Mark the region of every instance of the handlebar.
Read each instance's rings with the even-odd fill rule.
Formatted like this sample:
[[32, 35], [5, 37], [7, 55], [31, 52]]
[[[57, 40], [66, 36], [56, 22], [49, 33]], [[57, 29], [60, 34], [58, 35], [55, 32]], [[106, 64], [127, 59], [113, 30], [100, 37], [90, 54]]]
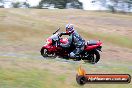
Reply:
[[60, 29], [59, 27], [53, 34], [56, 34]]

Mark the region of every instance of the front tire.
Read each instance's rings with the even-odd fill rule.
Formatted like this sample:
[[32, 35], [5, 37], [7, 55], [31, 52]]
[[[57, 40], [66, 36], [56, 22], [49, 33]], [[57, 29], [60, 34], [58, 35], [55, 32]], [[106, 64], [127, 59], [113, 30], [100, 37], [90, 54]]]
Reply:
[[56, 54], [54, 53], [50, 53], [52, 54], [48, 53], [48, 50], [44, 48], [42, 48], [40, 52], [41, 52], [41, 55], [45, 58], [49, 57], [49, 58], [53, 59], [56, 58]]
[[41, 54], [44, 58], [48, 57], [48, 50], [43, 48], [42, 48], [40, 52], [41, 52]]

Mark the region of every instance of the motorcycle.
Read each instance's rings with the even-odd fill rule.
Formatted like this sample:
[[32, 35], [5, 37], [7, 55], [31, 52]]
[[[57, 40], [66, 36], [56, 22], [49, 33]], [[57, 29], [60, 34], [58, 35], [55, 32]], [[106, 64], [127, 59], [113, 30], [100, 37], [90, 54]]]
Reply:
[[[58, 56], [62, 58], [69, 59], [70, 59], [69, 53], [70, 54], [75, 48], [74, 46], [68, 47], [70, 48], [65, 48], [60, 46], [61, 42], [62, 44], [66, 44], [68, 42], [68, 38], [62, 38], [61, 39], [60, 34], [59, 32], [60, 28], [56, 30], [53, 34], [53, 35], [48, 38], [47, 37], [46, 43], [41, 49], [40, 51], [41, 55], [45, 58], [49, 57], [52, 58], [56, 58]], [[99, 51], [101, 51], [102, 46], [102, 42], [99, 40], [100, 41], [90, 40], [86, 42], [85, 41], [85, 46], [83, 51], [78, 55], [77, 54], [76, 58], [73, 59], [76, 60], [84, 60], [85, 62], [89, 62], [93, 64], [97, 63], [100, 59], [100, 56]]]

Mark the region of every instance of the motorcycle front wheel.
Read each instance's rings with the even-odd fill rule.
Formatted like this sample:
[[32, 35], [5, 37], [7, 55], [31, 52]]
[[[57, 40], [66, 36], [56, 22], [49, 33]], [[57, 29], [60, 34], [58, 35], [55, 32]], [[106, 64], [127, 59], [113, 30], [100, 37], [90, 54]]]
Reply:
[[41, 55], [45, 58], [47, 58], [48, 57], [53, 59], [57, 57], [56, 56], [55, 53], [49, 54], [47, 49], [43, 48], [42, 48], [40, 52], [41, 52]]
[[41, 52], [41, 54], [44, 58], [48, 57], [48, 50], [43, 48], [42, 48], [40, 52]]

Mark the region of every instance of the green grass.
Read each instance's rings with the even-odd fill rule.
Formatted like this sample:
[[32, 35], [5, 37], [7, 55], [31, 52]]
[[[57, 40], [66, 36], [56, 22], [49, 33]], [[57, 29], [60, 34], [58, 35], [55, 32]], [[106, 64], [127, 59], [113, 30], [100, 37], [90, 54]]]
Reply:
[[[41, 38], [43, 34], [45, 39], [46, 38], [52, 34], [58, 27], [65, 28], [63, 27], [69, 19], [71, 21], [69, 18], [72, 17], [73, 21], [74, 24], [82, 26], [80, 27], [79, 28], [79, 32], [82, 33], [82, 37], [83, 35], [86, 39], [89, 38], [93, 38], [97, 37], [109, 43], [129, 48], [132, 48], [132, 42], [130, 37], [126, 37], [125, 35], [121, 35], [113, 32], [112, 34], [107, 33], [107, 30], [106, 33], [97, 32], [97, 34], [95, 29], [97, 28], [101, 29], [104, 28], [108, 30], [111, 30], [108, 28], [112, 28], [115, 27], [114, 24], [109, 25], [109, 27], [103, 23], [102, 23], [95, 25], [92, 23], [85, 23], [86, 25], [84, 26], [78, 23], [75, 23], [76, 22], [85, 21], [85, 19], [92, 20], [91, 18], [98, 19], [96, 20], [101, 20], [106, 19], [106, 23], [107, 21], [107, 17], [109, 21], [111, 17], [113, 22], [114, 22], [113, 19], [118, 20], [119, 20], [120, 18], [121, 22], [129, 20], [131, 20], [127, 18], [132, 18], [128, 15], [121, 15], [117, 14], [117, 15], [109, 13], [102, 12], [90, 12], [78, 10], [73, 10], [76, 12], [71, 15], [67, 14], [72, 11], [68, 10], [64, 10], [66, 11], [60, 10], [41, 10], [23, 9], [6, 9], [8, 10], [1, 9], [0, 11], [1, 16], [5, 15], [6, 13], [5, 21], [2, 18], [1, 20], [2, 23], [0, 23], [2, 25], [4, 25], [4, 30], [2, 26], [0, 30], [0, 31], [3, 30], [8, 31], [5, 29], [11, 29], [12, 27], [12, 31], [17, 31], [16, 34], [19, 30], [16, 29], [25, 29], [23, 32], [26, 34], [31, 34], [35, 35], [38, 34], [40, 38]], [[86, 29], [91, 29], [88, 25], [89, 25], [93, 27], [92, 30], [93, 29], [95, 33], [88, 32], [90, 31]], [[116, 29], [120, 31], [120, 27], [116, 27]], [[8, 22], [11, 23], [7, 26], [6, 26]], [[129, 29], [132, 27], [130, 27], [124, 29]], [[86, 30], [88, 31], [86, 33], [85, 29]], [[23, 38], [25, 37], [20, 36]], [[29, 12], [29, 14], [26, 13]], [[75, 17], [76, 19], [73, 19]], [[14, 23], [11, 22], [14, 21]], [[32, 31], [32, 33], [29, 32]], [[47, 32], [47, 34], [44, 33]], [[19, 32], [21, 33], [22, 31]], [[22, 34], [18, 34], [20, 35]], [[78, 28], [77, 29], [78, 31]], [[62, 30], [63, 32], [63, 29]], [[2, 21], [3, 20], [3, 22]], [[74, 21], [75, 20], [75, 22]]]
[[[16, 58], [15, 62], [12, 62], [13, 58], [11, 61], [7, 61], [10, 63], [10, 66], [8, 67], [1, 66], [0, 71], [0, 88], [54, 88], [52, 87], [57, 88], [60, 86], [66, 86], [62, 84], [66, 83], [65, 82], [65, 80], [69, 77], [65, 74], [61, 74], [55, 73], [50, 70], [47, 69], [49, 68], [40, 69], [38, 65], [39, 65], [41, 60], [25, 59], [24, 60], [20, 58]], [[33, 65], [30, 66], [30, 63], [34, 63], [35, 67], [31, 66]], [[50, 63], [50, 61], [46, 61], [45, 64], [48, 63]], [[23, 63], [21, 66], [20, 67], [20, 63]], [[7, 58], [4, 59], [8, 60]], [[25, 61], [27, 64], [24, 63]], [[4, 63], [7, 64], [7, 63], [8, 62]], [[0, 60], [2, 60], [1, 58]], [[18, 59], [20, 60], [17, 60]], [[24, 66], [25, 65], [27, 66]]]
[[84, 35], [85, 33], [85, 37], [86, 36], [92, 39], [92, 38], [95, 39], [101, 40], [101, 41], [109, 43], [109, 42], [118, 46], [123, 47], [132, 48], [132, 39], [125, 36], [123, 36], [112, 34], [107, 34], [103, 33], [99, 34], [100, 33], [94, 33], [92, 34], [83, 32]]
[[[80, 86], [76, 83], [75, 76], [77, 72], [77, 68], [79, 67], [79, 63], [74, 63], [76, 64], [70, 63], [65, 63], [54, 60], [40, 60], [28, 58], [27, 59], [19, 58], [0, 58], [0, 62], [4, 62], [4, 64], [1, 64], [0, 69], [0, 88], [61, 88], [59, 87], [68, 88], [79, 88], [82, 86]], [[91, 73], [98, 72], [98, 73], [105, 72], [105, 71], [111, 73], [115, 72], [120, 73], [124, 73], [124, 71], [127, 73], [131, 73], [131, 71], [127, 69], [127, 66], [122, 68], [114, 66], [115, 65], [113, 62], [113, 67], [106, 63], [104, 67], [103, 65], [103, 68], [100, 68], [100, 66], [96, 66], [89, 64], [82, 64], [83, 68], [86, 68], [87, 73]], [[105, 88], [106, 86], [109, 88], [119, 88], [117, 87], [124, 88], [130, 88], [131, 85], [129, 84], [113, 84], [115, 85], [107, 84], [87, 84], [83, 86], [83, 88], [91, 87], [94, 88]], [[52, 63], [54, 63], [53, 66], [55, 67], [52, 67]], [[72, 68], [70, 69], [66, 68], [68, 67]], [[118, 68], [118, 70], [116, 69], [112, 69], [114, 68]], [[61, 66], [66, 66], [62, 68], [61, 67]], [[129, 64], [128, 66], [130, 66]], [[59, 69], [58, 67], [59, 65]], [[58, 64], [59, 63], [61, 64]]]

